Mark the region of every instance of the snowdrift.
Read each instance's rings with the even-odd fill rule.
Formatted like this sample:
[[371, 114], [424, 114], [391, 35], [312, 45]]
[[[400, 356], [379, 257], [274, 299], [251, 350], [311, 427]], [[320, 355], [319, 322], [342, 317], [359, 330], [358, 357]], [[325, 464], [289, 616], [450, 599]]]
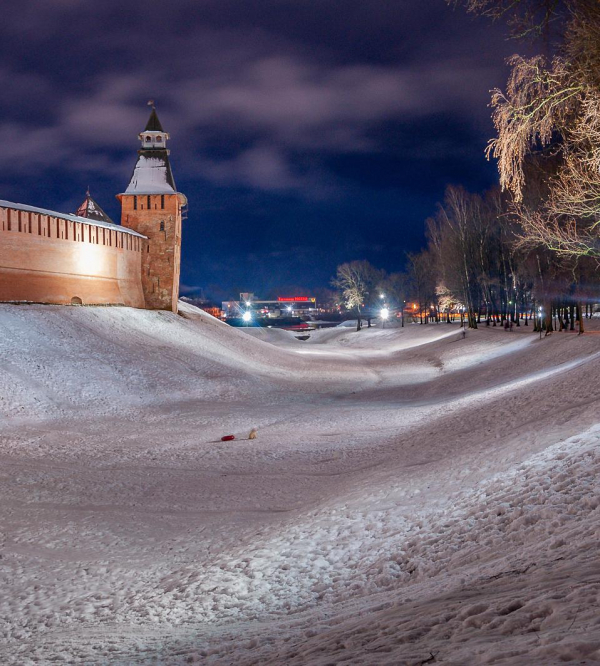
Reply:
[[[180, 315], [115, 308], [63, 308], [47, 306], [0, 306], [0, 455], [3, 461], [0, 508], [3, 530], [0, 556], [0, 658], [6, 664], [65, 662], [85, 663], [347, 664], [544, 664], [600, 661], [598, 542], [600, 447], [600, 335], [557, 334], [541, 341], [524, 327], [512, 333], [486, 327], [463, 336], [455, 326], [408, 326], [403, 329], [331, 329], [312, 334], [308, 342], [267, 335], [275, 344], [225, 325], [193, 307], [183, 304]], [[232, 433], [238, 439], [222, 444], [219, 436]], [[244, 439], [254, 426], [259, 439]]]

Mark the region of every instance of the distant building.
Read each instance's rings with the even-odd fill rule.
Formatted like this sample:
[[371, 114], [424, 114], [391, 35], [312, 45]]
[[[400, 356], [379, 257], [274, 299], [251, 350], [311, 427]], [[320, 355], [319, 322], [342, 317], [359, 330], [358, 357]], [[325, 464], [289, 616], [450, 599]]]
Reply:
[[0, 200], [0, 301], [64, 304], [109, 304], [176, 311], [179, 292], [182, 220], [187, 202], [186, 196], [176, 191], [166, 146], [169, 134], [164, 132], [153, 105], [152, 111], [145, 129], [139, 136], [142, 146], [129, 184], [125, 192], [117, 196], [121, 204], [121, 225], [114, 224], [88, 191], [84, 201], [75, 214], [65, 214], [41, 208]]
[[242, 293], [240, 301], [225, 301], [221, 304], [224, 318], [237, 318], [242, 316], [245, 311], [252, 311], [257, 317], [268, 318], [274, 318], [315, 314], [317, 310], [316, 298], [310, 296], [278, 297], [277, 300], [256, 300], [253, 293]]

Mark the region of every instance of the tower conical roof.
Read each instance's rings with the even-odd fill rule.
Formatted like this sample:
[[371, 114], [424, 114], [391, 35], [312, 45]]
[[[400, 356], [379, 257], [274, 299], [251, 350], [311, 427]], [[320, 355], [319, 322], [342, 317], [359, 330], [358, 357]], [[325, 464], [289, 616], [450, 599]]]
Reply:
[[157, 131], [162, 132], [164, 131], [160, 122], [157, 115], [156, 110], [154, 106], [152, 106], [152, 111], [144, 131]]
[[86, 193], [86, 198], [74, 214], [80, 217], [88, 218], [88, 219], [102, 222], [114, 224], [111, 219], [100, 206], [91, 196], [89, 190]]

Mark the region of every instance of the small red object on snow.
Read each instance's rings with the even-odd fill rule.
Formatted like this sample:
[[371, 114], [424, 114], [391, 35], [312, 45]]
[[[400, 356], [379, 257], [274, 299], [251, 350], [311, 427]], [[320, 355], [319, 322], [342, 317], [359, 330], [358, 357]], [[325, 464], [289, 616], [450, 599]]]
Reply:
[[223, 436], [221, 439], [221, 441], [230, 441], [235, 439], [235, 436], [233, 435], [226, 435], [228, 436]]

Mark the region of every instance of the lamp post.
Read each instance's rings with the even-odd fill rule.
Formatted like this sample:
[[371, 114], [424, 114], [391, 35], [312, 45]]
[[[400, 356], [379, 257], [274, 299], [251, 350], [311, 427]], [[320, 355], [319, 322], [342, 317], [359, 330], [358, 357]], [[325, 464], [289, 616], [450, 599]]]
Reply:
[[542, 338], [542, 323], [543, 319], [542, 318], [543, 314], [543, 310], [541, 306], [540, 306], [538, 310], [539, 315], [539, 319], [538, 326], [539, 324], [540, 341]]

